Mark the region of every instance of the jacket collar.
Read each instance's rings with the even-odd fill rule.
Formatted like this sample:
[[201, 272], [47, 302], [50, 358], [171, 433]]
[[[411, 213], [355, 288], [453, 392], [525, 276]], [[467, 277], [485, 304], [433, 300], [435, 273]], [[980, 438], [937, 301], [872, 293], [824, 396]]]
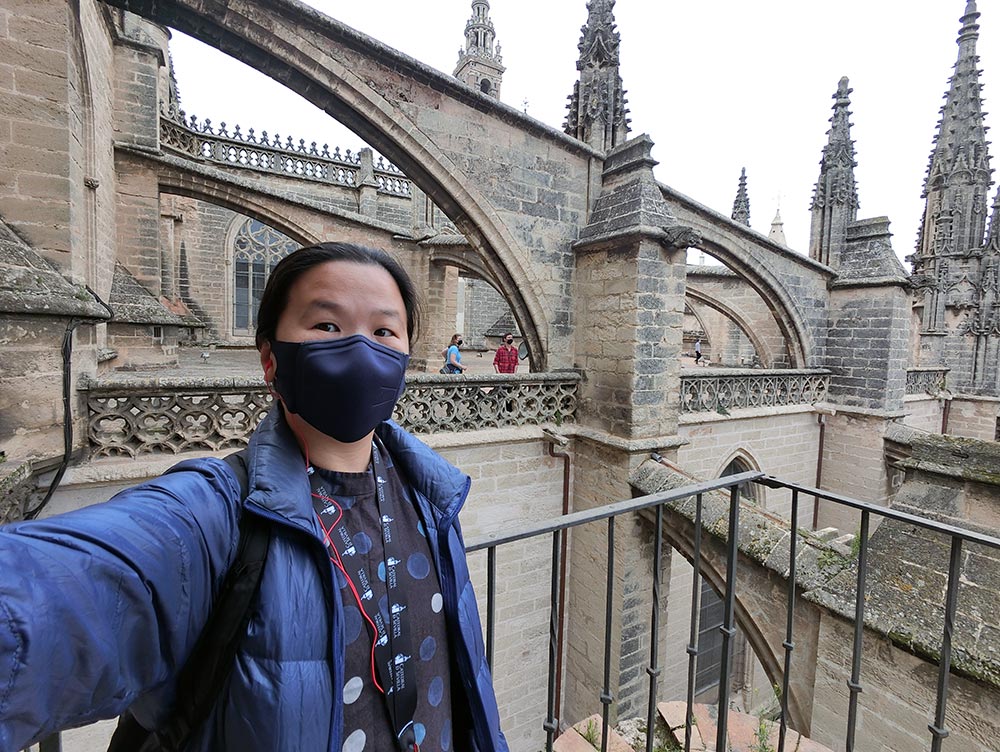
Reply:
[[[309, 496], [310, 488], [304, 458], [279, 406], [275, 404], [252, 435], [248, 446], [250, 500], [298, 525], [319, 535], [319, 529]], [[442, 458], [425, 444], [405, 431], [392, 420], [378, 425], [376, 431], [396, 465], [415, 490], [429, 502], [439, 526], [447, 526], [457, 516], [468, 494], [471, 479]]]

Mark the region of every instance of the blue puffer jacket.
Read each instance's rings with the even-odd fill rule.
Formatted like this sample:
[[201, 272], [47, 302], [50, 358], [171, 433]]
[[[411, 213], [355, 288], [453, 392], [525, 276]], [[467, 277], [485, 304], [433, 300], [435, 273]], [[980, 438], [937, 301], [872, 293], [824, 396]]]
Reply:
[[[218, 588], [235, 555], [241, 500], [237, 482], [226, 463], [213, 459], [183, 461], [161, 477], [121, 493], [110, 502], [46, 520], [11, 525], [0, 529], [0, 752], [13, 752], [55, 731], [118, 715], [130, 706], [142, 725], [155, 728], [165, 721], [174, 698], [175, 677], [201, 631]], [[250, 441], [247, 511], [272, 521], [272, 541], [257, 603], [231, 676], [209, 720], [189, 745], [190, 751], [342, 752], [342, 691], [344, 686], [342, 608], [311, 502], [303, 459], [278, 409], [272, 410]], [[439, 573], [454, 662], [454, 749], [505, 752], [508, 746], [499, 728], [498, 712], [482, 641], [481, 627], [457, 517], [470, 487], [469, 478], [393, 423], [384, 423], [378, 432], [394, 461], [412, 485]]]

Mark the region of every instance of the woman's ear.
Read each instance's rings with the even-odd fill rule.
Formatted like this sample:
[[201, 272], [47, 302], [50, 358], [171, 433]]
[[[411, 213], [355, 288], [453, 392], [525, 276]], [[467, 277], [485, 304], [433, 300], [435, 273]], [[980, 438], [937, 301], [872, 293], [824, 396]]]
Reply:
[[276, 368], [276, 362], [271, 351], [270, 343], [265, 341], [261, 346], [259, 351], [261, 364], [264, 374], [265, 381], [269, 385], [273, 382]]

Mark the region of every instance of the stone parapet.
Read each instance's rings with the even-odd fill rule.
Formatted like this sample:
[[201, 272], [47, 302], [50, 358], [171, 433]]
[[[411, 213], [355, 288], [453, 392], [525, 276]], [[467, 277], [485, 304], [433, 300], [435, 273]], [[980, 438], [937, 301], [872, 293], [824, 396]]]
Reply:
[[712, 411], [726, 415], [732, 410], [739, 409], [808, 404], [813, 404], [825, 401], [830, 382], [830, 372], [824, 369], [779, 369], [771, 370], [749, 369], [698, 369], [681, 374], [681, 411], [686, 413]]
[[[116, 375], [85, 380], [79, 388], [87, 394], [88, 436], [93, 456], [137, 456], [160, 453], [173, 454], [195, 450], [219, 451], [226, 448], [243, 446], [273, 401], [262, 379], [256, 376], [214, 377], [150, 376], [136, 377]], [[577, 386], [581, 377], [574, 373], [487, 375], [474, 377], [416, 374], [407, 375], [407, 388], [397, 405], [393, 416], [403, 427], [415, 433], [469, 431], [493, 427], [572, 423], [576, 420]]]

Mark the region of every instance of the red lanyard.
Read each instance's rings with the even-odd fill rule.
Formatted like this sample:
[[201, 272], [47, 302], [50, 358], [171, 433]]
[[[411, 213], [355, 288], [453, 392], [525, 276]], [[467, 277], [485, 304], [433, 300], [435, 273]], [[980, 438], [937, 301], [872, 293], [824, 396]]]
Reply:
[[[400, 750], [404, 752], [419, 752], [414, 733], [414, 718], [417, 702], [417, 687], [412, 663], [413, 657], [408, 598], [397, 578], [396, 568], [405, 562], [407, 553], [401, 549], [401, 541], [396, 524], [400, 504], [408, 503], [405, 498], [399, 499], [398, 486], [390, 482], [381, 454], [384, 450], [377, 442], [372, 445], [372, 469], [383, 550], [382, 564], [389, 608], [388, 624], [380, 611], [377, 598], [371, 594], [371, 585], [376, 581], [365, 567], [349, 568], [336, 542], [343, 543], [345, 554], [352, 549], [352, 537], [343, 522], [343, 508], [336, 500], [321, 493], [320, 480], [315, 472], [311, 476], [312, 498], [322, 504], [314, 504], [331, 561], [343, 575], [372, 635], [371, 666], [372, 680], [384, 697]], [[392, 493], [387, 493], [386, 486], [393, 486]], [[355, 582], [361, 584], [362, 593]]]

